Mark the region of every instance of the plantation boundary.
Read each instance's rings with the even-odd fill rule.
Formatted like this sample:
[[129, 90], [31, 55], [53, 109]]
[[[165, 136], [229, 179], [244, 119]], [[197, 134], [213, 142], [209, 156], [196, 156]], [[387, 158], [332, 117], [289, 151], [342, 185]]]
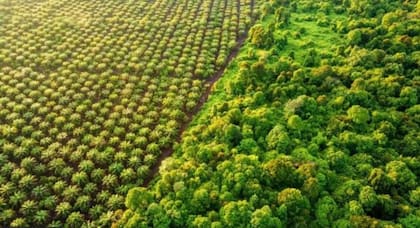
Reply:
[[[201, 96], [196, 106], [192, 111], [187, 113], [187, 121], [183, 122], [179, 130], [178, 136], [175, 142], [179, 142], [181, 140], [183, 132], [184, 132], [191, 122], [193, 118], [198, 112], [207, 100], [211, 92], [211, 90], [216, 81], [222, 76], [225, 70], [232, 60], [238, 54], [240, 49], [244, 43], [248, 36], [248, 32], [240, 35], [235, 46], [224, 63], [219, 69], [213, 76], [206, 80], [206, 88], [204, 92]], [[161, 166], [163, 160], [171, 156], [174, 152], [173, 145], [163, 150], [157, 160], [151, 168], [149, 173], [143, 182], [142, 187], [147, 187], [151, 182], [159, 171], [159, 167]], [[255, 22], [255, 18], [253, 14], [254, 4], [254, 0], [251, 3], [251, 14], [253, 17], [251, 25]]]

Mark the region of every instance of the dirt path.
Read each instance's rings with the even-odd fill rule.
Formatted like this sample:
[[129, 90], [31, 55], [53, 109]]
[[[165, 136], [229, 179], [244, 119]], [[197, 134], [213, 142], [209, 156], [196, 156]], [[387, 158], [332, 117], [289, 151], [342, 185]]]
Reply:
[[[244, 43], [247, 38], [247, 33], [240, 35], [235, 46], [232, 50], [222, 66], [213, 76], [206, 80], [206, 89], [202, 94], [196, 106], [192, 111], [187, 113], [187, 121], [183, 122], [179, 130], [177, 138], [174, 142], [180, 142], [183, 133], [189, 125], [194, 117], [208, 99], [214, 84], [223, 74], [225, 70], [234, 57], [238, 55], [240, 49]], [[160, 155], [157, 160], [151, 168], [142, 185], [143, 187], [147, 187], [154, 178], [159, 171], [159, 168], [163, 160], [172, 155], [173, 149], [172, 145], [168, 148], [164, 149]], [[253, 0], [252, 2], [251, 9], [253, 8]]]

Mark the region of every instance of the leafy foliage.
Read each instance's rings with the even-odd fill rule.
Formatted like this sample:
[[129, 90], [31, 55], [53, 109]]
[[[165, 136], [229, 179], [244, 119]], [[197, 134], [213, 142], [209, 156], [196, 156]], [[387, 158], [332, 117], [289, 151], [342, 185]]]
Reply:
[[[153, 205], [159, 205], [168, 225], [175, 227], [420, 227], [419, 214], [419, 132], [419, 63], [418, 3], [414, 1], [364, 1], [360, 0], [336, 1], [279, 0], [259, 3], [260, 18], [250, 31], [247, 43], [215, 88], [207, 106], [201, 111], [183, 136], [174, 157], [165, 161], [159, 177], [146, 191], [151, 196]], [[154, 217], [143, 210], [128, 209], [116, 226], [151, 224]]]
[[[142, 205], [138, 197], [130, 197], [141, 192], [131, 188], [142, 185], [161, 154], [173, 145], [182, 127], [193, 113], [219, 70], [225, 66], [233, 49], [249, 27], [254, 13], [252, 2], [247, 0], [226, 1], [220, 0], [181, 1], [165, 0], [148, 1], [118, 0], [54, 0], [42, 1], [28, 0], [8, 1], [0, 0], [0, 227], [110, 227], [125, 208], [124, 197], [128, 194], [127, 208], [134, 209], [141, 206], [153, 219], [144, 226], [164, 227], [168, 222], [160, 205]], [[224, 130], [234, 146], [241, 140], [239, 127], [232, 126]], [[201, 202], [204, 195], [197, 193]]]

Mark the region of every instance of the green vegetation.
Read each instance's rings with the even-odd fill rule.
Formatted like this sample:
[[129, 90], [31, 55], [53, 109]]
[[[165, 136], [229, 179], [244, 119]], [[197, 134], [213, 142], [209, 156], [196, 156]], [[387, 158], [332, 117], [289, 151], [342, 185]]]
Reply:
[[232, 49], [250, 26], [253, 0], [156, 0], [150, 1], [114, 0], [0, 0], [0, 227], [109, 227], [125, 209], [124, 200], [128, 190], [142, 184], [164, 149], [170, 148], [176, 139], [181, 127], [192, 114], [215, 74], [225, 63]]
[[[155, 0], [147, 1], [125, 0], [0, 0], [0, 227], [323, 227], [420, 227], [420, 27], [420, 4], [413, 0], [273, 0], [265, 1], [243, 0]], [[207, 91], [247, 33], [248, 39], [221, 79], [214, 86], [209, 99], [177, 143], [180, 133], [207, 97]], [[161, 164], [158, 177], [145, 187], [156, 166], [172, 147], [175, 153]]]
[[248, 42], [217, 84], [210, 99], [184, 134], [180, 143], [175, 145], [176, 153], [164, 161], [160, 169], [160, 176], [147, 188], [138, 187], [129, 191], [125, 204], [128, 208], [116, 226], [123, 227], [358, 227], [420, 227], [420, 155], [420, 107], [419, 103], [420, 73], [420, 56], [419, 5], [418, 1], [312, 0], [273, 0], [262, 3], [260, 19], [250, 30]]

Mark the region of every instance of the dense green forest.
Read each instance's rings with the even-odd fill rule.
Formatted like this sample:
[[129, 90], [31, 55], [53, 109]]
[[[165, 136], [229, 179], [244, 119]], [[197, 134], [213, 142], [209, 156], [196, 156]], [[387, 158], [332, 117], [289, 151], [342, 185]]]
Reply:
[[214, 228], [237, 227], [344, 227], [379, 227], [420, 228], [420, 3], [415, 0], [91, 0], [0, 0], [0, 227], [207, 227]]
[[209, 100], [176, 145], [174, 155], [163, 162], [157, 178], [148, 188], [138, 187], [129, 191], [125, 203], [128, 209], [115, 227], [379, 227], [420, 227], [420, 107], [419, 103], [420, 73], [420, 5], [417, 1], [373, 0], [270, 0], [261, 4], [259, 18], [249, 32], [248, 39], [237, 58], [230, 64], [223, 77], [215, 86]]

